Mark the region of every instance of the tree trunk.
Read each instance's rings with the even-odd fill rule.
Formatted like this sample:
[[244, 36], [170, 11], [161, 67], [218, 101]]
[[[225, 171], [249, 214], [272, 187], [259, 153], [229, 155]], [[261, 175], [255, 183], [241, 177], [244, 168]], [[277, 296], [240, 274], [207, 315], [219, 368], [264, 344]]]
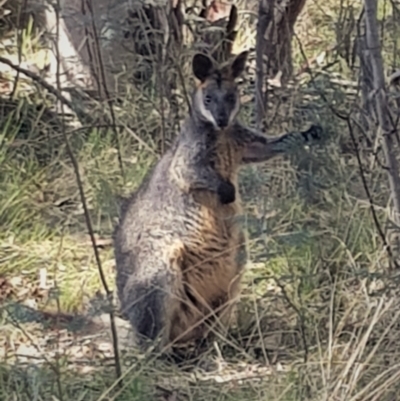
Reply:
[[[183, 18], [181, 0], [162, 0], [155, 3], [143, 1], [115, 0], [7, 0], [5, 7], [10, 8], [15, 21], [21, 9], [22, 19], [26, 25], [28, 15], [33, 17], [35, 25], [51, 43], [50, 53], [54, 53], [54, 43], [58, 41], [63, 81], [95, 92], [102, 92], [103, 86], [107, 84], [108, 92], [115, 95], [124, 93], [127, 81], [131, 80], [133, 75], [140, 80], [149, 76], [155, 63], [159, 58], [160, 48], [165, 48], [166, 42], [169, 48], [182, 39]], [[56, 60], [54, 54], [50, 54], [50, 81], [55, 81]], [[59, 3], [60, 8], [59, 37], [55, 37], [57, 23], [54, 8]], [[100, 47], [105, 75], [105, 82], [101, 82], [99, 51]]]
[[398, 162], [396, 158], [397, 149], [395, 140], [396, 132], [396, 128], [391, 124], [390, 112], [387, 99], [387, 93], [385, 85], [384, 71], [379, 36], [377, 26], [377, 0], [364, 0], [365, 9], [366, 31], [366, 39], [368, 51], [370, 52], [370, 58], [372, 69], [375, 102], [379, 126], [381, 132], [383, 137], [382, 145], [386, 161], [387, 168], [393, 206], [393, 221], [397, 227], [391, 232], [391, 244], [396, 250], [397, 257], [400, 249], [399, 244], [400, 206], [400, 179], [399, 175]]
[[203, 0], [203, 8], [201, 11], [199, 16], [204, 19], [203, 23], [198, 25], [198, 41], [201, 45], [194, 46], [200, 49], [199, 50], [207, 53], [211, 56], [219, 63], [227, 61], [231, 56], [233, 44], [237, 34], [236, 27], [238, 19], [238, 14], [237, 7], [233, 4], [224, 3], [218, 0], [212, 0], [208, 6], [207, 1]]
[[292, 39], [294, 32], [294, 26], [297, 19], [305, 4], [305, 0], [260, 0], [258, 14], [257, 36], [256, 43], [257, 60], [256, 95], [256, 103], [257, 125], [261, 124], [261, 120], [263, 119], [265, 106], [267, 101], [264, 86], [267, 87], [265, 81], [271, 79], [278, 80], [281, 85], [285, 85], [292, 74], [293, 69], [292, 62]]

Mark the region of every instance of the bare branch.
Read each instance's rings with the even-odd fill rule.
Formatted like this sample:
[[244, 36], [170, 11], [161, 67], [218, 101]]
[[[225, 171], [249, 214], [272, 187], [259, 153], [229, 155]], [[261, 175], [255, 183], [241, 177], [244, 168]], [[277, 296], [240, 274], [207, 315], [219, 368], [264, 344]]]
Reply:
[[61, 91], [56, 89], [42, 78], [36, 74], [26, 69], [14, 64], [5, 57], [0, 56], [0, 63], [6, 64], [14, 70], [30, 78], [35, 82], [39, 84], [58, 99], [59, 101], [70, 109], [77, 114], [78, 118], [83, 118], [88, 124], [94, 121], [94, 120], [90, 115], [85, 112], [79, 107], [77, 107], [76, 103], [72, 102], [62, 95]]

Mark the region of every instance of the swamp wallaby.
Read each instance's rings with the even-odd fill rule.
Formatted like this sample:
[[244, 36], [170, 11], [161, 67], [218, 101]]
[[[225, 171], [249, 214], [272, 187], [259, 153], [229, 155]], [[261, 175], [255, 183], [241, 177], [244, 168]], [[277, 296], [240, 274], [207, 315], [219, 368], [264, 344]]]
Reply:
[[306, 132], [289, 133], [278, 137], [268, 138], [238, 122], [236, 118], [240, 107], [240, 100], [236, 80], [244, 70], [248, 52], [243, 52], [230, 61], [218, 67], [207, 55], [199, 54], [194, 56], [192, 64], [193, 73], [199, 83], [193, 95], [191, 109], [176, 140], [151, 171], [139, 188], [127, 202], [122, 211], [119, 224], [114, 233], [118, 293], [123, 315], [128, 318], [137, 335], [153, 339], [161, 334], [162, 344], [185, 342], [202, 338], [210, 329], [210, 322], [218, 322], [227, 328], [235, 300], [239, 293], [240, 280], [246, 260], [245, 238], [238, 219], [242, 213], [238, 191], [237, 177], [240, 166], [249, 163], [262, 162], [320, 137], [321, 128], [314, 126]]

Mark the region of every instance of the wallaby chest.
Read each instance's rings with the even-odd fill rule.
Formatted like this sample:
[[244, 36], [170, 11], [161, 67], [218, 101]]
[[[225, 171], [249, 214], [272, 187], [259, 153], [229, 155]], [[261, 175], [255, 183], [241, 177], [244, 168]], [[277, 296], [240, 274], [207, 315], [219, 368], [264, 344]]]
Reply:
[[239, 157], [239, 152], [237, 147], [234, 141], [230, 135], [228, 131], [218, 137], [213, 145], [210, 158], [215, 170], [221, 175], [224, 179], [233, 181], [236, 185], [238, 167], [240, 162]]
[[[190, 235], [191, 239], [187, 243], [189, 252], [187, 258], [187, 266], [196, 266], [197, 273], [207, 271], [209, 280], [203, 281], [204, 285], [209, 286], [210, 293], [212, 288], [216, 286], [215, 291], [218, 295], [221, 286], [228, 285], [233, 276], [237, 273], [235, 259], [241, 237], [241, 230], [238, 220], [241, 213], [240, 197], [237, 184], [238, 154], [235, 144], [227, 134], [222, 134], [215, 142], [210, 150], [209, 159], [213, 167], [225, 180], [229, 180], [236, 188], [236, 198], [234, 202], [227, 204], [222, 204], [214, 193], [207, 191], [201, 191], [193, 195], [194, 203], [189, 217], [192, 221], [197, 223]], [[219, 285], [214, 281], [218, 279]]]

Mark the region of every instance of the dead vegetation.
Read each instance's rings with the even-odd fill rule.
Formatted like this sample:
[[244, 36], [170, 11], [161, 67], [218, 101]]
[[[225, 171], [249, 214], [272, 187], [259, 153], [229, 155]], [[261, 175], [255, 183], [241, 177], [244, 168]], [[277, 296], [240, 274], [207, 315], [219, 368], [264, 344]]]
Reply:
[[[348, 1], [336, 3], [307, 1], [296, 24], [292, 56], [294, 74], [282, 88], [270, 81], [264, 100], [267, 104], [263, 126], [271, 133], [279, 133], [314, 122], [322, 123], [330, 139], [321, 147], [299, 152], [286, 159], [243, 171], [240, 184], [246, 209], [244, 223], [248, 230], [251, 261], [246, 274], [237, 326], [224, 338], [217, 339], [200, 358], [177, 364], [151, 354], [143, 356], [126, 346], [118, 318], [123, 386], [116, 385], [114, 353], [107, 320], [90, 325], [81, 316], [96, 316], [107, 304], [93, 249], [94, 243], [110, 292], [114, 287], [114, 259], [109, 240], [118, 214], [118, 197], [133, 191], [162, 150], [168, 146], [187, 107], [186, 93], [191, 89], [186, 66], [201, 32], [192, 30], [203, 9], [186, 6], [186, 24], [175, 6], [159, 22], [159, 29], [174, 20], [182, 28], [161, 37], [174, 45], [167, 55], [162, 46], [129, 53], [138, 67], [114, 69], [112, 63], [121, 48], [115, 47], [110, 57], [103, 54], [104, 75], [99, 68], [90, 91], [79, 82], [60, 92], [66, 82], [57, 79], [58, 65], [49, 63], [49, 52], [30, 16], [19, 12], [26, 3], [22, 0], [7, 14], [7, 2], [2, 7], [0, 56], [19, 68], [19, 73], [0, 61], [0, 227], [0, 360], [0, 399], [5, 400], [204, 400], [325, 400], [390, 401], [398, 398], [400, 368], [398, 363], [399, 321], [398, 273], [388, 229], [398, 230], [389, 200], [391, 193], [380, 142], [381, 135], [373, 112], [375, 99], [370, 87], [363, 87], [369, 73], [361, 68], [363, 23], [360, 3]], [[398, 91], [394, 74], [399, 64], [399, 4], [385, 1], [378, 3], [378, 29], [386, 75], [394, 76], [386, 102], [391, 114], [392, 131], [397, 135]], [[233, 52], [256, 47], [257, 6], [240, 0]], [[244, 121], [255, 122], [255, 67], [253, 63], [241, 84]], [[76, 160], [94, 236], [90, 237], [74, 168], [67, 148], [66, 137]], [[142, 11], [136, 39], [145, 32], [143, 20], [157, 16]], [[53, 94], [42, 85], [44, 78], [53, 89]], [[95, 35], [91, 32], [93, 55], [96, 51]], [[85, 2], [89, 14], [91, 2]]]

